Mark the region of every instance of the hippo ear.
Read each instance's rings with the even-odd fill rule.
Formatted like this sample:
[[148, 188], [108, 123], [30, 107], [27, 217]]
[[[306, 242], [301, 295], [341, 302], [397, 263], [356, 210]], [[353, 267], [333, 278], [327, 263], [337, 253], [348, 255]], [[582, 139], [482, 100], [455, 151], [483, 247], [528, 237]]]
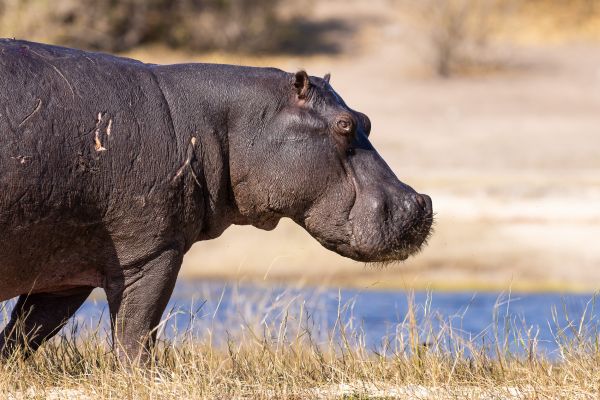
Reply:
[[330, 82], [331, 74], [329, 73], [327, 73], [323, 78], [324, 81], [329, 84]]
[[310, 86], [310, 82], [308, 74], [303, 70], [296, 72], [294, 79], [294, 83], [293, 85], [295, 88], [299, 99], [306, 99]]

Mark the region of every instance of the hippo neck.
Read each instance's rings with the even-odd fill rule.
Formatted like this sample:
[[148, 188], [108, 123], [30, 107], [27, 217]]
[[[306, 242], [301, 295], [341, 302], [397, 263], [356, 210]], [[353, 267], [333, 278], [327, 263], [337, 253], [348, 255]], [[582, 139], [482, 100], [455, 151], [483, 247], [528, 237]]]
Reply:
[[[217, 237], [232, 224], [248, 224], [238, 209], [233, 194], [230, 171], [230, 139], [235, 135], [237, 140], [243, 135], [250, 138], [249, 132], [260, 132], [261, 116], [280, 105], [281, 93], [277, 93], [282, 81], [289, 78], [289, 74], [275, 69], [209, 64], [177, 64], [162, 66], [150, 66], [163, 93], [169, 108], [180, 151], [179, 157], [184, 157], [192, 141], [196, 144], [196, 157], [199, 161], [196, 173], [202, 174], [202, 180], [206, 187], [202, 191], [202, 198], [188, 199], [204, 209], [201, 227], [196, 227], [192, 241], [205, 240]], [[184, 188], [185, 193], [192, 193], [188, 188]]]

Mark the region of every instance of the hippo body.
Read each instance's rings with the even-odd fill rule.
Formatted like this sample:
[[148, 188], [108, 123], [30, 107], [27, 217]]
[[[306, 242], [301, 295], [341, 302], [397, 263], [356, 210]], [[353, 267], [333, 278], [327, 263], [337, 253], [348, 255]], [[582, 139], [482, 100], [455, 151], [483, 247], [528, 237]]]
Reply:
[[398, 181], [367, 141], [370, 125], [365, 115], [349, 109], [329, 85], [328, 80], [274, 69], [206, 64], [151, 65], [126, 58], [16, 40], [0, 40], [0, 292], [0, 300], [20, 296], [10, 321], [0, 338], [0, 345], [5, 355], [23, 343], [15, 331], [15, 321], [26, 314], [25, 333], [33, 332], [30, 345], [34, 349], [58, 330], [97, 286], [106, 291], [115, 341], [130, 359], [143, 354], [171, 294], [184, 254], [194, 242], [218, 237], [230, 224], [248, 224], [271, 230], [282, 216], [292, 218], [325, 246], [341, 254], [362, 261], [389, 261], [406, 258], [424, 242], [431, 225], [431, 200]]

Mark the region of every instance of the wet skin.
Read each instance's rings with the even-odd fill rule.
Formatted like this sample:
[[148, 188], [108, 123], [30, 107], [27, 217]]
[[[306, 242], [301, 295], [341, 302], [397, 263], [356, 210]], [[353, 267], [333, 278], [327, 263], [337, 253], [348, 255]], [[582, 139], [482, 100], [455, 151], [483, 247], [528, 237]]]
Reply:
[[327, 248], [351, 259], [367, 262], [391, 262], [404, 259], [418, 251], [429, 234], [432, 221], [431, 199], [400, 182], [369, 142], [370, 122], [367, 116], [348, 107], [325, 78], [310, 77], [303, 71], [292, 74], [276, 69], [207, 64], [152, 65], [113, 56], [15, 40], [0, 40], [0, 141], [0, 301], [20, 295], [10, 321], [0, 338], [0, 345], [5, 355], [23, 344], [21, 336], [14, 334], [15, 320], [27, 314], [22, 330], [28, 334], [33, 349], [57, 332], [96, 286], [106, 290], [116, 348], [123, 357], [136, 360], [153, 341], [153, 332], [171, 295], [184, 253], [197, 241], [217, 238], [230, 224], [251, 224], [262, 229], [273, 229], [282, 217], [291, 218]]

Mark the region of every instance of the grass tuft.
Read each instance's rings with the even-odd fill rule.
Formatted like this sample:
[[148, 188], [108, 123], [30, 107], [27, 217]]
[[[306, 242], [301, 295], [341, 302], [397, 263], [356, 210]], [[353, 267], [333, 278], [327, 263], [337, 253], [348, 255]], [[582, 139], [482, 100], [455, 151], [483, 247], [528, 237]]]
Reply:
[[[503, 314], [504, 305], [499, 299], [490, 329], [473, 337], [464, 333], [456, 322], [437, 315], [431, 308], [431, 295], [423, 305], [415, 305], [413, 294], [409, 294], [409, 309], [404, 319], [394, 327], [377, 348], [367, 347], [363, 326], [358, 326], [352, 315], [353, 302], [338, 302], [337, 317], [333, 326], [325, 331], [319, 330], [319, 323], [298, 296], [277, 296], [248, 311], [246, 297], [233, 291], [243, 325], [216, 321], [215, 314], [200, 317], [209, 321], [200, 335], [191, 328], [176, 333], [168, 340], [160, 340], [154, 350], [151, 365], [128, 367], [121, 365], [111, 352], [106, 333], [100, 325], [88, 328], [75, 323], [66, 331], [42, 346], [39, 351], [25, 361], [18, 353], [0, 365], [0, 392], [12, 399], [32, 398], [243, 398], [264, 399], [345, 398], [349, 399], [396, 398], [563, 398], [567, 399], [594, 398], [600, 389], [600, 338], [593, 315], [594, 299], [579, 320], [573, 320], [565, 309], [556, 311], [550, 324], [558, 353], [547, 354], [540, 350], [536, 331], [525, 323]], [[177, 318], [178, 312], [173, 309], [167, 319]]]

